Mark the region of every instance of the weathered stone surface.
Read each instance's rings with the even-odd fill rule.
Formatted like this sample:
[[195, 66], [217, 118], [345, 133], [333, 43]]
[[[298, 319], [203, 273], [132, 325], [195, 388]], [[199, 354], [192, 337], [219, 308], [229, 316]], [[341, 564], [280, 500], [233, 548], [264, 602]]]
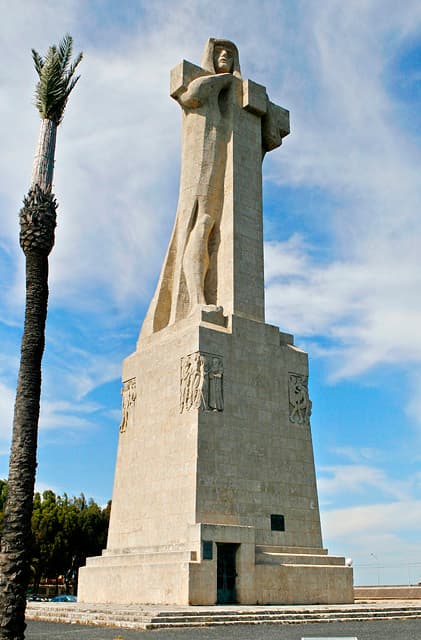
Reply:
[[179, 102], [183, 113], [182, 163], [179, 198], [174, 229], [156, 292], [143, 325], [142, 335], [153, 333], [189, 315], [197, 305], [215, 305], [224, 309], [225, 315], [238, 313], [257, 320], [264, 320], [262, 205], [261, 163], [264, 153], [277, 147], [289, 130], [289, 112], [269, 102], [265, 87], [249, 80], [242, 81], [238, 52], [234, 44], [224, 40], [210, 39], [205, 48], [201, 68], [184, 60], [171, 73], [171, 96]]
[[264, 153], [278, 146], [289, 130], [288, 112], [269, 101], [264, 87], [241, 78], [237, 48], [227, 41], [210, 39], [205, 49], [201, 68], [184, 61], [171, 74], [171, 94], [183, 108], [183, 146], [179, 201], [174, 230], [156, 292], [143, 325], [136, 351], [123, 362], [123, 411], [107, 549], [79, 572], [79, 602], [214, 605], [218, 599], [218, 565], [224, 544], [235, 545], [235, 598], [239, 603], [352, 602], [352, 571], [342, 558], [329, 556], [322, 544], [310, 425], [311, 402], [308, 396], [308, 356], [293, 344], [293, 337], [264, 322], [264, 300], [261, 163]]

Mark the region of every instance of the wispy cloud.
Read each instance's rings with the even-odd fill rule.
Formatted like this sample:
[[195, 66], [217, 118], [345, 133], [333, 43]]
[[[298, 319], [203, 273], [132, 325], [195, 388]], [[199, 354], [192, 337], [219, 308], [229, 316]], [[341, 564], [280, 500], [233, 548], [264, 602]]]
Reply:
[[421, 500], [404, 500], [383, 504], [371, 504], [366, 506], [337, 509], [322, 512], [322, 527], [324, 534], [324, 540], [331, 552], [350, 555], [354, 562], [355, 584], [388, 584], [417, 583], [421, 566], [421, 555], [419, 547], [419, 532], [421, 528]]
[[41, 430], [53, 430], [72, 431], [82, 429], [91, 428], [95, 425], [92, 420], [92, 415], [101, 410], [101, 405], [87, 402], [83, 403], [79, 403], [75, 406], [74, 402], [64, 402], [66, 401], [52, 402], [47, 400], [42, 403], [40, 415], [40, 421], [39, 425]]
[[[13, 412], [15, 393], [13, 389], [0, 381], [0, 448], [3, 449], [5, 440], [8, 444], [11, 436], [12, 428]], [[9, 448], [7, 445], [7, 449], [2, 452], [9, 452]]]
[[[332, 364], [338, 377], [355, 376], [379, 364], [421, 363], [421, 344], [416, 329], [421, 319], [421, 305], [415, 293], [421, 287], [417, 241], [420, 231], [421, 186], [417, 169], [421, 159], [420, 148], [414, 142], [418, 126], [412, 131], [400, 117], [401, 102], [385, 83], [386, 70], [405, 43], [420, 27], [420, 11], [416, 3], [408, 3], [406, 12], [398, 12], [391, 2], [386, 17], [384, 3], [375, 2], [349, 5], [344, 12], [342, 3], [328, 2], [308, 15], [306, 48], [316, 80], [317, 89], [291, 85], [291, 95], [294, 130], [287, 148], [270, 160], [270, 176], [284, 184], [313, 186], [337, 196], [339, 204], [319, 223], [331, 232], [332, 260], [321, 263], [305, 236], [294, 236], [283, 242], [270, 242], [266, 248], [268, 282], [267, 293], [268, 318], [302, 335], [324, 335], [329, 337], [335, 350], [339, 347], [341, 354]], [[317, 219], [321, 212], [311, 210], [311, 214]], [[386, 42], [393, 45], [385, 56]], [[366, 33], [369, 24], [370, 38]]]
[[393, 533], [405, 531], [421, 531], [421, 500], [402, 500], [384, 504], [373, 504], [325, 511], [323, 517], [324, 526], [328, 536], [334, 538], [346, 536], [349, 538], [356, 535], [361, 536], [367, 533], [378, 536], [380, 532]]
[[340, 446], [331, 448], [331, 453], [337, 456], [345, 459], [355, 464], [359, 464], [362, 462], [376, 461], [383, 458], [383, 451], [379, 448], [376, 449], [367, 447], [360, 448], [349, 446]]
[[[405, 12], [377, 1], [346, 7], [334, 0], [321, 6], [274, 7], [272, 3], [250, 3], [240, 16], [231, 2], [196, 6], [181, 1], [175, 6], [164, 1], [142, 9], [142, 18], [123, 40], [117, 37], [121, 22], [107, 28], [107, 46], [98, 32], [93, 44], [78, 34], [79, 2], [59, 8], [54, 29], [48, 2], [42, 9], [28, 2], [30, 31], [19, 23], [20, 10], [9, 9], [8, 19], [22, 41], [31, 42], [41, 50], [49, 44], [50, 34], [74, 28], [76, 48], [85, 49], [81, 80], [71, 99], [58, 139], [55, 185], [60, 203], [56, 245], [51, 263], [51, 288], [60, 307], [84, 308], [98, 317], [110, 308], [129, 311], [149, 298], [165, 248], [175, 210], [179, 152], [178, 147], [179, 107], [168, 98], [168, 69], [184, 56], [197, 60], [208, 32], [225, 32], [239, 42], [245, 74], [268, 83], [272, 95], [292, 110], [293, 132], [285, 148], [265, 161], [265, 173], [274, 182], [325, 189], [342, 203], [323, 223], [330, 232], [335, 256], [330, 263], [320, 265], [304, 236], [293, 235], [288, 242], [272, 242], [267, 249], [268, 318], [304, 335], [326, 332], [344, 350], [339, 376], [355, 375], [381, 362], [395, 363], [408, 358], [420, 360], [421, 347], [407, 338], [420, 322], [421, 308], [413, 292], [420, 288], [417, 242], [421, 196], [418, 171], [420, 155], [407, 128], [398, 120], [398, 102], [385, 85], [384, 72], [391, 59], [383, 54], [386, 40], [397, 50], [421, 23], [417, 3], [408, 1]], [[12, 115], [17, 125], [5, 140], [6, 147], [16, 151], [0, 164], [7, 186], [4, 195], [15, 212], [27, 186], [21, 167], [30, 168], [37, 127], [37, 115], [30, 105], [34, 77], [27, 54], [19, 49], [14, 76], [6, 75], [8, 90], [25, 93], [27, 101], [11, 99], [3, 105], [2, 120], [7, 123]], [[1, 231], [9, 238], [17, 237], [16, 215], [10, 215]], [[22, 270], [18, 270], [16, 298], [22, 305]], [[108, 48], [110, 28], [115, 36], [116, 48]], [[298, 28], [293, 32], [286, 27], [289, 19]], [[404, 317], [410, 331], [400, 331]], [[185, 45], [185, 34], [190, 33], [189, 51]], [[268, 36], [276, 34], [278, 45]]]
[[395, 473], [380, 466], [386, 454], [381, 448], [364, 450], [354, 447], [340, 447], [332, 452], [341, 458], [350, 459], [349, 464], [324, 465], [318, 469], [318, 485], [324, 543], [332, 552], [353, 557], [355, 568], [355, 580], [357, 584], [391, 584], [416, 580], [417, 568], [421, 568], [421, 555], [419, 547], [419, 533], [421, 529], [421, 484], [419, 474], [409, 474]]
[[407, 481], [402, 481], [396, 478], [392, 481], [382, 469], [365, 465], [349, 464], [347, 465], [341, 465], [323, 466], [319, 468], [318, 486], [322, 499], [333, 495], [337, 496], [339, 495], [346, 496], [347, 501], [351, 500], [355, 502], [361, 494], [366, 495], [370, 495], [370, 499], [373, 499], [373, 490], [375, 490], [383, 496], [392, 497], [402, 500], [407, 499], [409, 486]]

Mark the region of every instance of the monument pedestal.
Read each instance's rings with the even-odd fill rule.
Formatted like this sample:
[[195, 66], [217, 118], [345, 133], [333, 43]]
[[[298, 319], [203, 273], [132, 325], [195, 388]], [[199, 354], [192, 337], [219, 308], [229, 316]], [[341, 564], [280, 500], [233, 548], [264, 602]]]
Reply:
[[292, 336], [281, 333], [276, 327], [239, 316], [224, 318], [218, 310], [198, 309], [194, 315], [138, 341], [138, 350], [125, 360], [123, 368], [124, 392], [133, 402], [127, 402], [121, 428], [107, 548], [101, 557], [89, 558], [79, 577], [79, 601], [104, 603], [213, 604], [217, 602], [260, 603], [340, 603], [353, 601], [352, 572], [342, 558], [329, 556], [322, 545], [309, 418], [311, 407], [307, 391], [308, 370], [307, 355], [293, 345]]
[[155, 294], [145, 318], [136, 351], [123, 364], [123, 410], [107, 548], [101, 557], [89, 559], [79, 575], [79, 602], [180, 604], [249, 603], [344, 603], [353, 601], [352, 571], [342, 558], [329, 556], [322, 545], [310, 426], [311, 403], [308, 396], [308, 356], [294, 345], [291, 336], [264, 322], [262, 186], [261, 164], [265, 154], [280, 146], [289, 129], [289, 112], [270, 101], [264, 86], [242, 78], [237, 47], [231, 41], [208, 39], [200, 68], [184, 60], [172, 72], [170, 93], [182, 108], [183, 126], [180, 189], [174, 228]]

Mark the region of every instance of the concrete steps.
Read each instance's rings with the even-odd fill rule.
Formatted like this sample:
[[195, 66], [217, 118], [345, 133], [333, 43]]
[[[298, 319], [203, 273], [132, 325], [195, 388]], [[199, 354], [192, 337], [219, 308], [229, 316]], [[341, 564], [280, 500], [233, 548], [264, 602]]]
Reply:
[[116, 627], [139, 630], [248, 624], [300, 624], [326, 622], [421, 618], [421, 602], [389, 603], [391, 601], [338, 606], [332, 605], [304, 606], [233, 606], [228, 608], [219, 606], [204, 609], [200, 607], [151, 607], [131, 605], [89, 605], [73, 603], [28, 603], [26, 615], [28, 619], [77, 624]]

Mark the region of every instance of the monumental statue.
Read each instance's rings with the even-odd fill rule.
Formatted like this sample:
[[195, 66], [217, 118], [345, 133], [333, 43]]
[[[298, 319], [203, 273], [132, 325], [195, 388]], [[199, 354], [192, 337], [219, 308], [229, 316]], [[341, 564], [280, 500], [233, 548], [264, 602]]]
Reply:
[[241, 79], [237, 47], [232, 43], [212, 40], [208, 41], [201, 67], [208, 73], [192, 79], [187, 86], [175, 96], [183, 111], [182, 161], [179, 199], [174, 230], [158, 286], [158, 290], [150, 309], [153, 319], [153, 330], [160, 330], [168, 324], [186, 316], [194, 305], [211, 303], [212, 294], [205, 289], [206, 276], [217, 252], [217, 245], [212, 247], [211, 256], [208, 245], [210, 234], [218, 234], [224, 196], [224, 184], [228, 141], [230, 137], [232, 122], [230, 115], [229, 91], [234, 75]]
[[[231, 41], [210, 38], [206, 44], [200, 69], [196, 67], [186, 73], [187, 79], [172, 94], [183, 110], [182, 139], [182, 157], [179, 198], [174, 228], [156, 292], [144, 323], [144, 333], [157, 331], [188, 315], [196, 305], [216, 305], [218, 300], [217, 277], [217, 264], [221, 230], [221, 218], [224, 203], [228, 144], [232, 137], [235, 120], [233, 116], [234, 96], [236, 89], [233, 82], [234, 78], [241, 79], [238, 49]], [[262, 136], [257, 141], [254, 151], [262, 159], [266, 151], [278, 146], [286, 132], [286, 113], [282, 110], [279, 124], [279, 110], [271, 107], [265, 92], [261, 92], [259, 108], [263, 110]]]
[[263, 250], [262, 163], [266, 153], [278, 148], [289, 131], [289, 112], [271, 101], [264, 86], [242, 77], [237, 46], [228, 40], [209, 38], [200, 66], [182, 60], [171, 72], [170, 94], [182, 111], [182, 141], [180, 187], [173, 231], [153, 299], [143, 323], [135, 351], [123, 361], [122, 413], [107, 548], [79, 571], [79, 602], [155, 604], [274, 603], [337, 603], [353, 601], [352, 570], [342, 557], [329, 555], [322, 542], [310, 423], [312, 405], [308, 392], [308, 355], [294, 344], [292, 336], [265, 322]]

